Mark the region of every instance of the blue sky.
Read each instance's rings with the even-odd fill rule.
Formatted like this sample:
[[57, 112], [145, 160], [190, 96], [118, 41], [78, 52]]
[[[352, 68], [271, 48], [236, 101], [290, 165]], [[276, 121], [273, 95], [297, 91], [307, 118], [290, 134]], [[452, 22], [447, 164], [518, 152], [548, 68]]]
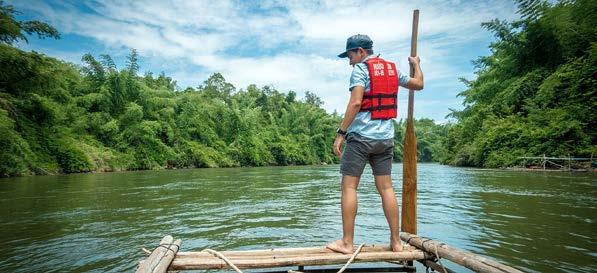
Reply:
[[[219, 72], [239, 90], [250, 84], [270, 85], [283, 92], [294, 90], [302, 97], [305, 91], [313, 92], [323, 99], [325, 109], [330, 113], [336, 109], [342, 115], [349, 97], [347, 86], [351, 70], [347, 60], [335, 57], [345, 48], [346, 38], [357, 33], [368, 34], [374, 42], [374, 50], [383, 57], [397, 62], [399, 69], [408, 71], [407, 57], [410, 52], [412, 10], [420, 9], [418, 51], [426, 83], [424, 91], [417, 92], [415, 99], [415, 118], [427, 117], [443, 123], [450, 109], [462, 109], [462, 99], [455, 96], [466, 88], [458, 81], [459, 77], [474, 79], [472, 60], [490, 53], [488, 46], [494, 39], [491, 33], [481, 28], [480, 24], [495, 18], [510, 20], [518, 19], [515, 2], [507, 0], [487, 1], [385, 1], [190, 1], [115, 0], [93, 1], [6, 1], [22, 12], [16, 18], [41, 20], [50, 23], [62, 33], [61, 40], [40, 40], [31, 36], [28, 43], [18, 43], [23, 50], [33, 50], [81, 65], [81, 58], [84, 53], [112, 55], [120, 69], [124, 66], [124, 59], [132, 47], [140, 53], [140, 74], [150, 71], [156, 74], [162, 72], [176, 80], [181, 88], [199, 85], [215, 72]], [[401, 89], [399, 96], [399, 118], [406, 116], [407, 90]]]

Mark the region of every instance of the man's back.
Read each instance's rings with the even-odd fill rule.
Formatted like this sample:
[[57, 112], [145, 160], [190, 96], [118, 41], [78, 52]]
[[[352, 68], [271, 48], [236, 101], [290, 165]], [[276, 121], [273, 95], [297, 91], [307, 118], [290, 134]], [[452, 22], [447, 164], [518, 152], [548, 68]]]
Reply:
[[[358, 112], [347, 131], [349, 133], [355, 133], [371, 139], [394, 139], [394, 121], [390, 119], [385, 120], [381, 119], [377, 120], [371, 119], [371, 112], [368, 111]], [[355, 64], [350, 79], [349, 90], [351, 91], [356, 86], [361, 86], [365, 88], [365, 93], [370, 92], [371, 87], [371, 83], [368, 68], [365, 62], [371, 58], [376, 57], [373, 55], [368, 55], [362, 62]], [[400, 86], [405, 87], [410, 79], [410, 77], [398, 71], [399, 78], [398, 76]]]

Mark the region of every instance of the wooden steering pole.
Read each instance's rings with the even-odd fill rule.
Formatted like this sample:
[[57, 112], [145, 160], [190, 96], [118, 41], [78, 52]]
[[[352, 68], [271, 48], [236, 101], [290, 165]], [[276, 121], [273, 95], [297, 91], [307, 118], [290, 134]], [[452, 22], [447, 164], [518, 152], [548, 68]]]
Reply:
[[[402, 213], [401, 218], [402, 226], [401, 230], [413, 234], [417, 234], [416, 210], [417, 194], [417, 147], [416, 138], [414, 130], [413, 118], [414, 90], [409, 89], [408, 111], [406, 131], [403, 147], [403, 176], [402, 199]], [[411, 42], [411, 51], [410, 56], [414, 57], [416, 56], [419, 14], [419, 10], [414, 10], [413, 15], [413, 20]], [[410, 76], [414, 77], [414, 68], [412, 64], [410, 66]]]

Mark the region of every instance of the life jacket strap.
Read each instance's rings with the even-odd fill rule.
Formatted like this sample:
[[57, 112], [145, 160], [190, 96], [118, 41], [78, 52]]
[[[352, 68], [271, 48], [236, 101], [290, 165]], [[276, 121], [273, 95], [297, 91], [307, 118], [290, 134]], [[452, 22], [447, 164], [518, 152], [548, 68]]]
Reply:
[[381, 110], [397, 108], [396, 107], [395, 103], [394, 105], [381, 105], [370, 107], [362, 108], [361, 107], [360, 112], [363, 112], [375, 110]]
[[395, 98], [396, 96], [396, 94], [391, 94], [383, 93], [373, 94], [365, 93], [363, 96], [363, 98], [367, 99], [376, 98]]

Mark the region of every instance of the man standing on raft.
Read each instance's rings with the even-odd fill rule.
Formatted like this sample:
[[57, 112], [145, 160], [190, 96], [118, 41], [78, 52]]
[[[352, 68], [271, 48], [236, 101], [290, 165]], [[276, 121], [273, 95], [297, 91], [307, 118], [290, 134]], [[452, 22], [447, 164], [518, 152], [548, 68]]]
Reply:
[[[381, 196], [384, 213], [390, 227], [390, 245], [393, 251], [403, 251], [399, 236], [399, 213], [397, 201], [392, 185], [391, 174], [394, 144], [394, 119], [397, 115], [397, 94], [399, 85], [408, 89], [421, 90], [424, 86], [423, 74], [420, 68], [420, 61], [418, 57], [409, 57], [409, 62], [415, 70], [413, 78], [399, 72], [396, 68], [395, 64], [373, 55], [372, 40], [366, 35], [358, 34], [348, 38], [346, 45], [346, 51], [337, 56], [341, 58], [349, 57], [349, 65], [354, 66], [350, 79], [349, 89], [351, 93], [347, 108], [340, 126], [337, 130], [337, 136], [333, 145], [334, 153], [341, 158], [342, 187], [341, 202], [343, 233], [343, 238], [326, 245], [331, 250], [347, 254], [353, 253], [354, 226], [357, 209], [357, 195], [356, 191], [365, 166], [368, 161], [371, 166], [376, 187]], [[340, 149], [346, 138], [346, 146], [343, 153]]]

